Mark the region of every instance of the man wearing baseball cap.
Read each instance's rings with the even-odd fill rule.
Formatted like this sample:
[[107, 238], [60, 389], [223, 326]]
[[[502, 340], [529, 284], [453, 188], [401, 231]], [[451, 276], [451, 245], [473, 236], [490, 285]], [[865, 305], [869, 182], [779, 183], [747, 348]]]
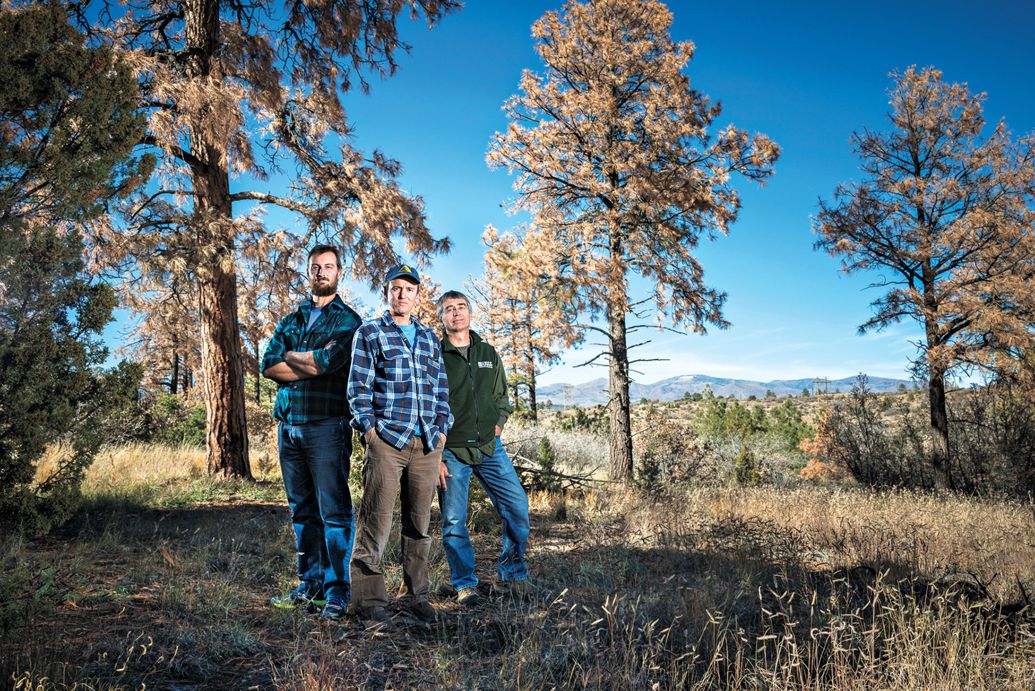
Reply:
[[434, 332], [411, 316], [422, 288], [418, 271], [404, 263], [391, 269], [385, 277], [388, 308], [379, 318], [361, 324], [355, 335], [347, 393], [352, 415], [351, 425], [361, 433], [366, 450], [363, 480], [363, 495], [358, 514], [358, 527], [351, 571], [353, 606], [366, 625], [386, 626], [389, 622], [388, 599], [381, 560], [389, 538], [395, 501], [401, 490], [402, 516], [401, 545], [403, 568], [403, 608], [420, 621], [433, 621], [437, 614], [429, 602], [428, 555], [431, 543], [429, 531], [431, 505], [439, 479], [442, 450], [453, 419], [448, 406], [448, 388], [440, 342]]

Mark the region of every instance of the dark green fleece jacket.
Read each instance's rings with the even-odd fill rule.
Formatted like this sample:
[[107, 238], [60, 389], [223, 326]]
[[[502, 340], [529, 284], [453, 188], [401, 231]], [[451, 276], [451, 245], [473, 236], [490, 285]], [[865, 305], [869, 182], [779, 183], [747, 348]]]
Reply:
[[490, 455], [495, 451], [495, 428], [498, 424], [502, 428], [512, 409], [508, 399], [504, 367], [495, 349], [472, 330], [467, 357], [443, 335], [442, 350], [449, 387], [449, 404], [454, 420], [445, 444], [462, 462], [474, 465], [480, 463], [482, 453]]

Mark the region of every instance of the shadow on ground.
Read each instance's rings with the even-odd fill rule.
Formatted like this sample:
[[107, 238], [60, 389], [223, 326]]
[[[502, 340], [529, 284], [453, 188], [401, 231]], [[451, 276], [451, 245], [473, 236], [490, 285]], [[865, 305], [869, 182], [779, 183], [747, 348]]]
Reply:
[[[577, 511], [544, 511], [535, 515], [530, 561], [538, 589], [527, 602], [496, 594], [490, 588], [499, 534], [492, 521], [474, 537], [484, 603], [463, 612], [442, 590], [449, 578], [438, 539], [432, 550], [432, 593], [442, 619], [435, 625], [420, 625], [397, 612], [393, 632], [372, 634], [351, 617], [341, 624], [321, 622], [310, 613], [271, 609], [268, 597], [293, 585], [294, 557], [286, 507], [279, 503], [246, 501], [161, 510], [122, 505], [85, 513], [43, 541], [8, 543], [4, 556], [0, 673], [7, 684], [46, 677], [57, 688], [78, 683], [101, 688], [159, 688], [172, 689], [400, 687], [433, 684], [454, 687], [526, 687], [565, 683], [575, 669], [609, 669], [608, 664], [635, 666], [648, 653], [664, 686], [677, 684], [676, 666], [690, 677], [701, 673], [734, 627], [751, 635], [786, 629], [791, 621], [803, 631], [826, 625], [835, 610], [864, 618], [888, 601], [873, 595], [884, 586], [928, 607], [973, 605], [981, 616], [1002, 618], [1015, 626], [1031, 626], [1030, 612], [1019, 603], [1002, 606], [973, 585], [925, 579], [905, 563], [858, 564], [836, 568], [801, 556], [809, 551], [802, 535], [762, 522], [718, 522], [636, 538], [620, 516], [583, 516]], [[390, 587], [399, 583], [398, 551], [386, 554]], [[625, 679], [633, 679], [638, 670], [613, 669]]]

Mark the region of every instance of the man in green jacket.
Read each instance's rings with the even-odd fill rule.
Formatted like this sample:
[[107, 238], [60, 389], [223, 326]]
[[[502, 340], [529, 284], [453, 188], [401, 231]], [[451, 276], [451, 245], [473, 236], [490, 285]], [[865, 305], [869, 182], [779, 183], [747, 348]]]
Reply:
[[504, 367], [494, 348], [470, 329], [471, 315], [470, 302], [463, 293], [448, 290], [437, 302], [437, 311], [445, 331], [442, 350], [449, 387], [449, 400], [454, 422], [449, 432], [442, 458], [442, 471], [439, 488], [444, 549], [459, 603], [464, 606], [476, 604], [479, 599], [473, 549], [467, 527], [468, 496], [471, 476], [477, 476], [502, 520], [502, 547], [497, 570], [497, 587], [516, 596], [527, 596], [529, 588], [525, 551], [529, 530], [528, 499], [510, 459], [500, 442], [501, 431], [512, 409], [508, 401]]

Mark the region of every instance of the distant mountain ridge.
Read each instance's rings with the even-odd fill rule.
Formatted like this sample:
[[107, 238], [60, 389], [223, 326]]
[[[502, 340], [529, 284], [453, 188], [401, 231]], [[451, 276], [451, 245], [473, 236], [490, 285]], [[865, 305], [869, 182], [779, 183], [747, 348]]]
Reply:
[[[815, 382], [814, 378], [762, 382], [691, 374], [667, 378], [651, 384], [632, 383], [630, 387], [631, 401], [636, 402], [644, 398], [657, 401], [669, 401], [681, 399], [686, 393], [698, 393], [709, 387], [714, 395], [724, 397], [748, 398], [753, 395], [760, 399], [770, 390], [777, 396], [800, 395], [803, 389], [814, 390]], [[556, 405], [573, 405], [586, 406], [604, 404], [607, 400], [607, 379], [600, 378], [581, 384], [554, 384], [538, 387], [537, 399], [542, 402], [549, 401]], [[909, 380], [878, 377], [868, 377], [868, 387], [875, 392], [895, 392], [901, 384], [911, 389], [914, 383]], [[848, 377], [820, 383], [820, 389], [833, 393], [837, 390], [848, 393], [858, 377]]]

